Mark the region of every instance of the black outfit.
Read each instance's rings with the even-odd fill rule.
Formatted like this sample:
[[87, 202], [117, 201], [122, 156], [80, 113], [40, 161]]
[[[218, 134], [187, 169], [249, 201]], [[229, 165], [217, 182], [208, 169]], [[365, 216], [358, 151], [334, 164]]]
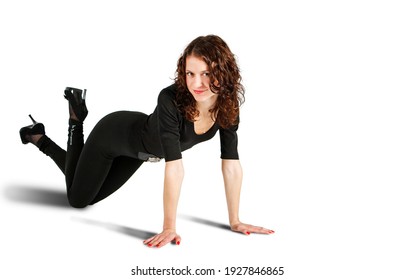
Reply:
[[83, 127], [81, 123], [70, 119], [69, 124], [68, 147], [66, 152], [45, 135], [39, 141], [38, 145], [40, 150], [52, 158], [66, 176], [67, 194], [69, 202], [73, 207], [81, 208], [99, 201], [113, 193], [125, 183], [143, 163], [142, 153], [153, 155], [160, 158], [164, 158], [166, 162], [182, 158], [182, 152], [201, 142], [211, 139], [219, 129], [220, 134], [221, 154], [221, 159], [238, 159], [237, 142], [237, 125], [227, 129], [223, 129], [216, 123], [205, 133], [201, 135], [196, 134], [194, 130], [194, 123], [187, 120], [178, 110], [175, 104], [175, 98], [177, 90], [175, 85], [171, 85], [160, 92], [156, 109], [152, 114], [148, 115], [140, 112], [122, 111], [111, 113], [100, 120], [91, 132], [84, 145]]

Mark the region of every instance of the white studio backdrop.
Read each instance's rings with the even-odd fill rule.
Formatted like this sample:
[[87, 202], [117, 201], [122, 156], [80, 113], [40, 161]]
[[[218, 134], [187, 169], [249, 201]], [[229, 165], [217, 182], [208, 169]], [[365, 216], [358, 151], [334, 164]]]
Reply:
[[[215, 268], [217, 276], [189, 277], [199, 279], [271, 279], [271, 276], [226, 276], [223, 269], [234, 266], [285, 267], [284, 279], [414, 279], [412, 267], [415, 259], [413, 203], [415, 141], [414, 124], [414, 9], [409, 1], [152, 1], [3, 1], [0, 5], [0, 83], [2, 91], [1, 111], [1, 241], [2, 279], [40, 278], [45, 279], [132, 279], [131, 268], [161, 267]], [[32, 146], [20, 144], [18, 129], [30, 123], [28, 114], [45, 124], [47, 134], [64, 148], [66, 143], [68, 110], [62, 91], [67, 86], [87, 88], [88, 117], [85, 123], [86, 136], [101, 117], [116, 110], [153, 112], [160, 89], [172, 83], [178, 57], [188, 43], [196, 37], [215, 33], [225, 40], [237, 57], [246, 89], [246, 103], [242, 106], [239, 134], [239, 148], [244, 175], [240, 214], [243, 221], [274, 229], [276, 233], [271, 236], [245, 236], [222, 229], [228, 220], [220, 168], [218, 137], [183, 153], [186, 173], [179, 205], [178, 230], [183, 239], [181, 246], [167, 246], [159, 250], [145, 247], [141, 244], [146, 233], [158, 232], [162, 226], [162, 203], [163, 163], [143, 165], [125, 186], [103, 202], [84, 210], [72, 209], [65, 205], [64, 177], [51, 161]], [[169, 279], [161, 276], [140, 276], [145, 279]]]

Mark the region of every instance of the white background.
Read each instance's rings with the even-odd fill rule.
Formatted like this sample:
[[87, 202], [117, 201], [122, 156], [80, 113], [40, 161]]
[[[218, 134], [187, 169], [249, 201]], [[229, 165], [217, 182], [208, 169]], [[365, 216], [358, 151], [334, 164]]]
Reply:
[[[0, 231], [1, 279], [133, 279], [129, 271], [137, 266], [211, 268], [223, 271], [215, 279], [414, 279], [414, 201], [415, 135], [414, 131], [415, 11], [408, 1], [59, 1], [2, 1], [0, 5], [1, 160]], [[144, 165], [123, 188], [106, 200], [83, 211], [69, 208], [65, 201], [64, 178], [53, 162], [30, 145], [22, 146], [17, 130], [30, 123], [27, 113], [44, 123], [49, 136], [64, 147], [67, 133], [67, 103], [62, 96], [65, 86], [88, 88], [87, 102], [90, 113], [85, 123], [86, 135], [103, 115], [118, 110], [153, 111], [159, 91], [172, 82], [178, 57], [186, 45], [198, 35], [219, 34], [237, 56], [246, 89], [246, 102], [242, 108], [239, 149], [245, 176], [243, 186], [240, 215], [243, 221], [275, 229], [273, 236], [235, 234], [220, 227], [228, 221], [220, 168], [218, 137], [183, 153], [186, 173], [179, 205], [178, 230], [183, 240], [180, 246], [169, 245], [161, 249], [150, 249], [141, 244], [146, 232], [159, 232], [162, 226], [162, 187], [163, 163]], [[280, 277], [224, 276], [225, 266], [285, 266], [285, 275]]]

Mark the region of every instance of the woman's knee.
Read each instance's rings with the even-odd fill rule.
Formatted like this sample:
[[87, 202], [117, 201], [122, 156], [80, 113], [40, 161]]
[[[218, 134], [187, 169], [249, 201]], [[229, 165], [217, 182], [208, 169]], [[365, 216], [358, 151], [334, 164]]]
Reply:
[[68, 201], [71, 207], [80, 209], [83, 208], [87, 207], [90, 203], [91, 202], [79, 199], [76, 199], [70, 196], [68, 197]]
[[89, 205], [87, 204], [83, 204], [71, 202], [69, 202], [71, 207], [79, 209], [81, 209], [85, 208]]

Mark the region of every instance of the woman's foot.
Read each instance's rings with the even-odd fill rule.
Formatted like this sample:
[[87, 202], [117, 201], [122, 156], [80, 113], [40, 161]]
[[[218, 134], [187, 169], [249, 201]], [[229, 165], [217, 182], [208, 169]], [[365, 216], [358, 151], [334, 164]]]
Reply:
[[21, 128], [19, 132], [21, 139], [22, 143], [25, 144], [29, 143], [29, 142], [37, 146], [38, 142], [45, 134], [45, 129], [43, 124], [37, 122], [33, 119], [31, 115], [29, 115], [29, 116], [34, 124], [27, 126]]
[[82, 91], [82, 90], [75, 88], [67, 87], [64, 92], [64, 96], [69, 102], [69, 107], [70, 119], [77, 121], [82, 123], [85, 119], [88, 113], [88, 112], [85, 101], [86, 93], [86, 89]]

